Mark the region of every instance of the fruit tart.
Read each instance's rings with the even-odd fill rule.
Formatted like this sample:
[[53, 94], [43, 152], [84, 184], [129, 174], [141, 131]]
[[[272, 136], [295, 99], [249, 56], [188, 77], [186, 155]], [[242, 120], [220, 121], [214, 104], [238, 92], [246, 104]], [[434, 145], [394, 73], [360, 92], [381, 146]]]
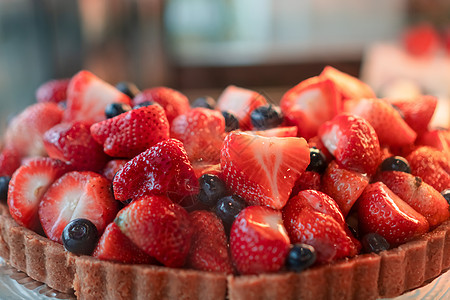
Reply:
[[317, 76], [304, 80], [285, 93], [278, 103], [271, 103], [258, 92], [234, 86], [227, 87], [217, 100], [207, 96], [190, 101], [182, 93], [166, 87], [155, 87], [140, 91], [133, 85], [122, 81], [114, 87], [87, 71], [81, 71], [69, 79], [53, 80], [40, 86], [36, 95], [37, 101], [15, 117], [6, 130], [0, 158], [0, 255], [13, 267], [59, 291], [74, 294], [80, 299], [373, 299], [396, 296], [422, 285], [450, 268], [450, 129], [428, 128], [436, 106], [436, 98], [426, 95], [412, 99], [378, 99], [371, 88], [356, 78], [328, 66]]

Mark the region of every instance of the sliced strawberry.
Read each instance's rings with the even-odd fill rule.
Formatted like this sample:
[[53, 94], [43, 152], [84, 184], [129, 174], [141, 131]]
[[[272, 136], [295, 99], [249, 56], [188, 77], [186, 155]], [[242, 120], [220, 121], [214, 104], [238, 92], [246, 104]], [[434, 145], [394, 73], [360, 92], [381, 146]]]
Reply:
[[193, 169], [197, 178], [200, 178], [202, 175], [207, 174], [215, 175], [220, 177], [221, 172], [221, 168], [220, 164], [210, 164], [199, 162], [192, 164]]
[[427, 23], [421, 23], [407, 29], [404, 33], [402, 40], [404, 46], [407, 52], [412, 55], [416, 56], [431, 55], [433, 51], [437, 49], [439, 42], [439, 37], [436, 31], [432, 25]]
[[104, 176], [111, 181], [113, 181], [115, 175], [118, 171], [122, 169], [124, 165], [128, 162], [128, 160], [118, 159], [113, 159], [115, 160], [110, 160], [105, 166], [105, 167], [102, 172], [103, 177]]
[[438, 150], [427, 146], [422, 146], [410, 153], [406, 158], [410, 165], [412, 174], [420, 177], [428, 184], [435, 188], [439, 193], [450, 187], [450, 154]]
[[46, 102], [48, 103], [39, 103], [29, 106], [12, 120], [7, 129], [5, 135], [5, 146], [15, 149], [21, 157], [43, 156], [47, 155], [43, 143], [43, 134], [49, 129], [61, 122], [63, 111], [56, 103]]
[[417, 139], [416, 140], [416, 144], [418, 145], [425, 146], [429, 146], [444, 152], [450, 153], [450, 130], [436, 129], [434, 130], [426, 131], [419, 135]]
[[423, 182], [421, 178], [404, 172], [394, 171], [385, 171], [380, 174], [379, 179], [400, 198], [407, 203], [414, 209], [425, 217], [431, 227], [437, 226], [450, 217], [449, 204], [441, 194], [432, 187], [424, 182]]
[[193, 230], [188, 213], [180, 206], [171, 202], [170, 199], [164, 196], [145, 196], [134, 201], [120, 211], [114, 221], [125, 235], [144, 252], [153, 257], [166, 266], [171, 267], [180, 267], [184, 265], [189, 252]]
[[169, 124], [162, 107], [158, 105], [151, 105], [129, 111], [112, 118], [96, 123], [91, 126], [91, 133], [94, 139], [102, 145], [105, 153], [113, 157], [124, 157], [131, 158], [146, 150], [150, 147], [161, 141], [169, 139]]
[[61, 236], [64, 228], [70, 221], [79, 218], [89, 219], [97, 228], [99, 234], [102, 234], [107, 225], [112, 222], [118, 210], [118, 203], [112, 194], [110, 181], [98, 174], [88, 171], [80, 172], [75, 171], [67, 173], [54, 182], [43, 196], [39, 208], [39, 218], [45, 233], [53, 241], [61, 243]]
[[332, 80], [335, 84], [344, 101], [350, 99], [373, 98], [376, 96], [372, 88], [357, 78], [348, 74], [338, 70], [330, 66], [326, 66], [323, 70], [320, 76]]
[[301, 175], [297, 180], [292, 190], [290, 198], [291, 197], [296, 196], [300, 191], [305, 190], [320, 190], [321, 184], [321, 174], [318, 173], [314, 171], [306, 171], [301, 174]]
[[9, 176], [11, 177], [15, 170], [20, 167], [21, 163], [21, 156], [18, 151], [13, 148], [9, 147], [6, 147], [1, 150], [0, 155], [0, 176]]
[[146, 89], [134, 97], [133, 101], [134, 105], [140, 104], [147, 101], [151, 102], [155, 102], [159, 104], [163, 107], [168, 120], [170, 125], [174, 118], [189, 111], [190, 107], [188, 98], [180, 92], [166, 87], [156, 87], [154, 88]]
[[45, 149], [50, 157], [70, 163], [76, 170], [87, 170], [98, 171], [102, 169], [108, 160], [108, 156], [104, 153], [102, 147], [92, 138], [90, 131], [90, 127], [89, 123], [79, 122], [73, 123], [62, 123], [53, 127], [46, 132], [43, 137]]
[[244, 274], [256, 274], [274, 272], [279, 271], [283, 266], [290, 247], [290, 241], [287, 233], [284, 227], [281, 212], [267, 207], [255, 206], [250, 206], [242, 210], [232, 224], [230, 235], [230, 249], [233, 261], [239, 273]]
[[197, 270], [219, 272], [229, 274], [233, 272], [231, 261], [231, 258], [228, 252], [228, 242], [222, 222], [213, 212], [198, 210], [200, 211], [195, 211], [190, 214], [191, 226], [193, 229], [193, 233], [190, 251], [187, 260], [187, 266]]
[[345, 102], [345, 111], [363, 118], [366, 119], [375, 130], [381, 145], [398, 146], [408, 145], [413, 143], [417, 135], [413, 129], [403, 120], [399, 112], [385, 100], [381, 99], [370, 98], [370, 99], [349, 100]]
[[37, 158], [29, 161], [16, 170], [11, 179], [8, 191], [8, 204], [11, 216], [15, 219], [17, 223], [27, 228], [34, 230], [39, 231], [40, 227], [38, 213], [39, 205], [44, 194], [52, 183], [69, 170], [69, 166], [62, 162], [51, 158]]
[[183, 197], [194, 195], [198, 192], [198, 182], [185, 150], [181, 142], [173, 139], [160, 142], [137, 156], [125, 164], [123, 168], [118, 172], [114, 178], [113, 184], [114, 194], [117, 200], [124, 201], [131, 199], [136, 199], [144, 195], [168, 195], [170, 199], [176, 202], [181, 201]]
[[332, 161], [329, 165], [322, 178], [322, 186], [321, 191], [333, 198], [339, 206], [345, 218], [354, 204], [369, 183], [369, 179], [367, 175], [345, 169], [334, 161]]
[[377, 233], [384, 237], [391, 245], [397, 245], [407, 241], [428, 231], [429, 225], [425, 217], [420, 214], [389, 189], [386, 185], [381, 182], [376, 182], [367, 186], [360, 198], [358, 202], [358, 221], [360, 229], [363, 233]]
[[323, 143], [331, 154], [333, 155], [338, 163], [347, 169], [361, 173], [366, 173], [370, 175], [374, 174], [380, 162], [381, 154], [378, 138], [373, 127], [365, 120], [357, 116], [348, 114], [340, 114], [331, 120], [323, 124], [319, 130], [319, 135]]
[[105, 119], [105, 109], [109, 103], [124, 103], [130, 105], [132, 100], [113, 86], [102, 80], [88, 71], [84, 70], [74, 75], [71, 79], [67, 91], [67, 107], [64, 113], [64, 121], [69, 122], [80, 121], [84, 121], [89, 123], [93, 123], [101, 121]]
[[251, 112], [256, 108], [264, 105], [268, 103], [265, 97], [257, 92], [247, 89], [241, 88], [236, 86], [230, 85], [224, 90], [217, 100], [217, 104], [216, 109], [223, 111], [229, 111], [235, 115], [238, 119], [241, 130], [250, 130], [252, 127], [250, 117]]
[[254, 205], [263, 205], [278, 209], [282, 208], [288, 200], [292, 189], [296, 181], [305, 170], [308, 165], [310, 160], [309, 149], [306, 142], [303, 138], [292, 138], [264, 137], [242, 132], [231, 132], [225, 139], [221, 154], [222, 175], [227, 185], [234, 193], [239, 195], [248, 203]]
[[100, 238], [92, 256], [101, 260], [113, 261], [118, 262], [132, 264], [151, 264], [155, 262], [155, 259], [141, 250], [124, 235], [116, 224], [113, 222], [108, 225]]
[[286, 116], [288, 125], [296, 125], [299, 131], [299, 135], [307, 139], [317, 135], [317, 130], [322, 123], [331, 119], [341, 111], [341, 96], [338, 92], [334, 83], [328, 79], [320, 77], [312, 77], [301, 82], [289, 90], [283, 95], [280, 103], [281, 109]]
[[220, 152], [225, 134], [225, 120], [222, 114], [218, 111], [212, 110], [205, 108], [198, 107], [192, 109], [186, 113], [178, 116], [173, 121], [170, 128], [170, 133], [171, 137], [180, 140], [183, 144], [190, 159], [193, 163], [199, 161], [212, 164], [217, 164], [220, 159]]
[[288, 126], [286, 127], [281, 127], [269, 129], [267, 130], [253, 131], [253, 133], [261, 136], [270, 137], [297, 137], [298, 130], [298, 126]]
[[70, 79], [56, 79], [52, 80], [46, 82], [39, 87], [36, 92], [36, 96], [37, 102], [51, 102], [58, 103], [67, 100], [67, 89]]

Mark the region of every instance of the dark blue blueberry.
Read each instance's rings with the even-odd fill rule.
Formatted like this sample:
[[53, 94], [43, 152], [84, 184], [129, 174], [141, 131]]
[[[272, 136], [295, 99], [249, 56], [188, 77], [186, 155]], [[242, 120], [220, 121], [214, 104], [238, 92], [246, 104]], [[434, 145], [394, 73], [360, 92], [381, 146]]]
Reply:
[[313, 171], [322, 174], [326, 169], [328, 164], [327, 163], [326, 158], [322, 151], [321, 150], [314, 147], [313, 147], [309, 149], [310, 151], [310, 163], [308, 166], [306, 170], [309, 171]]
[[131, 108], [129, 105], [122, 103], [110, 103], [105, 109], [105, 114], [106, 118], [112, 118], [126, 112], [131, 110]]
[[362, 237], [361, 241], [364, 252], [369, 253], [378, 253], [382, 251], [388, 250], [390, 247], [389, 243], [387, 242], [385, 238], [380, 235], [376, 233], [368, 233]]
[[0, 179], [0, 201], [5, 201], [6, 203], [7, 198], [9, 182], [10, 182], [11, 177], [7, 176], [1, 176]]
[[380, 167], [381, 171], [399, 171], [407, 173], [411, 173], [410, 165], [406, 159], [400, 156], [394, 156], [386, 158], [383, 162], [382, 162]]
[[240, 128], [238, 119], [237, 118], [234, 114], [228, 111], [223, 111], [222, 114], [224, 116], [225, 122], [225, 131], [228, 132], [239, 129]]
[[219, 199], [226, 196], [227, 192], [226, 185], [218, 176], [209, 174], [205, 174], [200, 177], [199, 181], [200, 189], [198, 196], [199, 201], [207, 206], [211, 207], [215, 205]]
[[144, 102], [137, 104], [133, 107], [133, 109], [137, 109], [143, 107], [152, 106], [150, 105], [155, 105], [156, 102], [152, 101], [144, 101]]
[[116, 88], [121, 92], [125, 94], [131, 98], [132, 100], [139, 92], [140, 94], [140, 91], [134, 83], [126, 82], [120, 82], [116, 84]]
[[446, 199], [449, 204], [450, 204], [450, 188], [448, 189], [446, 189], [441, 192], [441, 193], [445, 199]]
[[286, 265], [289, 270], [297, 272], [301, 272], [314, 264], [316, 260], [316, 253], [315, 248], [311, 246], [306, 244], [299, 244], [301, 243], [292, 245], [290, 250], [286, 259]]
[[64, 246], [66, 250], [75, 254], [84, 255], [91, 255], [98, 241], [98, 232], [96, 227], [90, 220], [79, 218], [81, 219], [75, 219], [68, 223], [64, 229], [62, 235], [62, 241]]
[[216, 205], [215, 211], [217, 215], [223, 222], [225, 228], [228, 232], [233, 222], [239, 213], [246, 205], [244, 200], [240, 197], [236, 195], [228, 196], [219, 199]]
[[192, 108], [201, 107], [203, 108], [214, 109], [216, 102], [213, 97], [208, 96], [204, 96], [196, 99], [194, 101], [191, 105]]
[[274, 128], [279, 126], [283, 121], [283, 116], [279, 107], [269, 104], [270, 105], [261, 106], [253, 110], [250, 115], [252, 124], [255, 129], [261, 130]]

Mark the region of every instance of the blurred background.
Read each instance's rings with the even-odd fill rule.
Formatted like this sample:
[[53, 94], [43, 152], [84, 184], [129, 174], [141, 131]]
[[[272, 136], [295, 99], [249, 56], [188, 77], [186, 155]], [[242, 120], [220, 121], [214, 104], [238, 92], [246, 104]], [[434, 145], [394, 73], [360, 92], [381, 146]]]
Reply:
[[[276, 102], [284, 91], [308, 77], [318, 75], [325, 65], [331, 65], [343, 71], [364, 78], [379, 94], [393, 89], [386, 85], [406, 77], [398, 86], [411, 89], [410, 80], [420, 89], [446, 97], [450, 94], [450, 54], [442, 47], [428, 55], [419, 57], [405, 53], [401, 45], [401, 38], [406, 29], [415, 24], [426, 21], [439, 33], [444, 32], [450, 23], [450, 0], [385, 0], [371, 1], [349, 0], [170, 0], [41, 0], [0, 0], [0, 129], [4, 129], [8, 117], [35, 101], [34, 94], [37, 87], [49, 79], [70, 77], [80, 69], [87, 69], [112, 84], [122, 81], [133, 81], [141, 89], [163, 85], [177, 89], [187, 94], [190, 99], [207, 94], [216, 97], [227, 85], [232, 84], [264, 92]], [[405, 64], [417, 66], [402, 73]], [[422, 83], [425, 69], [428, 82]]]

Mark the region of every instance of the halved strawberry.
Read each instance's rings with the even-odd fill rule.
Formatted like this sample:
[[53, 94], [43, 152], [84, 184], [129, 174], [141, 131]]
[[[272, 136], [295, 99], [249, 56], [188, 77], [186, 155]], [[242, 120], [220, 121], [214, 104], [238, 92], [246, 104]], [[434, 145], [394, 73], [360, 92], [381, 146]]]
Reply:
[[412, 55], [418, 56], [429, 55], [436, 50], [439, 44], [439, 37], [436, 31], [432, 25], [428, 23], [421, 23], [408, 28], [404, 33], [402, 39], [403, 44], [407, 52]]
[[171, 202], [170, 199], [164, 196], [145, 196], [134, 201], [120, 211], [114, 221], [125, 235], [144, 252], [153, 257], [166, 266], [171, 267], [180, 267], [184, 265], [189, 252], [193, 230], [188, 213], [180, 206]]
[[38, 211], [39, 205], [44, 194], [52, 183], [69, 170], [69, 166], [61, 161], [50, 158], [37, 158], [29, 161], [16, 170], [13, 175], [9, 184], [8, 195], [8, 204], [11, 216], [15, 219], [17, 223], [27, 228], [38, 231], [40, 230]]
[[366, 120], [357, 116], [343, 113], [337, 116], [330, 121], [323, 124], [319, 129], [319, 135], [323, 143], [331, 154], [333, 155], [338, 163], [347, 169], [361, 173], [366, 173], [370, 175], [374, 174], [380, 162], [381, 154], [379, 141], [374, 129]]
[[132, 100], [113, 86], [86, 70], [82, 70], [73, 76], [70, 81], [67, 90], [67, 107], [64, 113], [64, 121], [68, 122], [81, 121], [85, 121], [89, 123], [93, 123], [101, 121], [105, 119], [105, 109], [109, 103], [124, 103], [130, 105]]
[[39, 103], [29, 106], [12, 120], [7, 129], [5, 135], [5, 146], [7, 147], [14, 148], [21, 157], [43, 156], [47, 155], [43, 143], [43, 136], [46, 131], [61, 122], [63, 111], [56, 103], [47, 102], [45, 103]]
[[107, 225], [112, 222], [118, 210], [118, 203], [112, 194], [110, 181], [98, 174], [89, 171], [81, 172], [74, 171], [67, 173], [54, 182], [45, 193], [42, 198], [39, 208], [39, 218], [43, 228], [48, 238], [56, 242], [62, 243], [61, 236], [64, 228], [70, 221], [79, 218], [89, 219], [97, 228], [99, 234], [102, 234]]
[[429, 225], [425, 217], [420, 214], [389, 189], [386, 185], [381, 182], [377, 182], [368, 185], [358, 201], [358, 222], [361, 232], [366, 233], [377, 233], [384, 237], [391, 245], [397, 245], [407, 241], [428, 231]]
[[198, 210], [200, 211], [195, 211], [190, 214], [191, 226], [193, 229], [193, 233], [190, 250], [187, 260], [187, 266], [197, 270], [219, 272], [230, 274], [234, 271], [231, 262], [231, 258], [228, 252], [228, 242], [222, 222], [213, 212]]
[[101, 174], [111, 181], [113, 181], [115, 175], [119, 170], [123, 168], [123, 167], [128, 161], [129, 160], [119, 159], [112, 159], [114, 160], [110, 160], [105, 166]]
[[230, 111], [236, 116], [239, 121], [240, 129], [243, 130], [250, 130], [252, 127], [250, 117], [251, 112], [256, 108], [263, 105], [267, 104], [266, 98], [262, 95], [255, 91], [230, 85], [223, 91], [217, 100], [217, 104], [216, 109], [223, 111]]
[[349, 212], [353, 205], [362, 193], [367, 185], [369, 184], [369, 177], [364, 174], [346, 169], [340, 166], [333, 160], [329, 165], [322, 178], [322, 186], [321, 191], [330, 196], [335, 200], [345, 217]]
[[91, 126], [91, 133], [93, 137], [99, 144], [103, 145], [103, 149], [105, 153], [113, 157], [124, 157], [131, 158], [146, 150], [150, 147], [161, 141], [169, 139], [169, 124], [162, 107], [158, 105], [151, 105], [129, 111], [112, 118], [96, 123]]
[[168, 195], [170, 199], [176, 202], [180, 202], [185, 196], [195, 195], [198, 191], [198, 182], [185, 150], [181, 142], [174, 139], [170, 139], [157, 144], [135, 157], [124, 165], [122, 169], [118, 171], [114, 179], [113, 184], [114, 194], [117, 200], [124, 201], [131, 199], [136, 199], [144, 195]]
[[261, 136], [270, 137], [297, 137], [298, 130], [298, 126], [288, 126], [284, 127], [279, 127], [266, 130], [253, 131], [253, 133]]
[[43, 137], [45, 149], [50, 157], [70, 163], [76, 170], [87, 170], [98, 171], [102, 169], [108, 160], [108, 156], [104, 153], [102, 147], [92, 138], [90, 131], [90, 124], [83, 122], [77, 122], [73, 123], [62, 123], [53, 127], [46, 132]]
[[36, 92], [36, 96], [37, 102], [53, 102], [58, 103], [67, 100], [67, 89], [70, 79], [54, 79], [44, 83], [38, 88]]
[[220, 159], [220, 152], [225, 134], [225, 120], [222, 114], [218, 111], [212, 110], [205, 108], [198, 107], [192, 109], [186, 113], [178, 116], [173, 121], [170, 128], [170, 133], [171, 137], [180, 140], [183, 144], [190, 159], [193, 163], [199, 161], [212, 164], [217, 164]]
[[155, 102], [163, 107], [168, 120], [169, 124], [171, 124], [174, 118], [189, 111], [190, 107], [188, 98], [185, 95], [178, 91], [167, 87], [156, 87], [142, 90], [133, 100], [134, 105], [137, 105], [147, 101], [151, 102]]
[[335, 84], [344, 101], [350, 99], [373, 98], [375, 97], [375, 94], [371, 87], [357, 78], [348, 74], [338, 70], [330, 66], [326, 66], [323, 70], [320, 76], [332, 80]]
[[446, 130], [440, 129], [436, 129], [432, 130], [426, 131], [419, 135], [416, 141], [417, 145], [425, 146], [429, 146], [444, 152], [450, 153], [450, 129]]
[[244, 274], [258, 274], [266, 272], [278, 272], [283, 266], [290, 247], [290, 241], [287, 233], [284, 227], [281, 212], [267, 207], [255, 206], [250, 206], [241, 211], [233, 223], [230, 232], [230, 249], [233, 261], [239, 273]]
[[227, 185], [234, 193], [239, 195], [248, 203], [254, 205], [262, 205], [269, 206], [276, 209], [281, 209], [287, 201], [294, 185], [299, 176], [304, 172], [310, 161], [309, 149], [306, 141], [302, 138], [290, 137], [286, 138], [270, 137], [264, 137], [252, 134], [241, 132], [231, 132], [225, 139], [221, 154], [222, 175]]
[[21, 156], [18, 151], [13, 148], [9, 147], [6, 147], [1, 150], [0, 155], [0, 176], [9, 176], [11, 177], [15, 170], [20, 167], [21, 163]]
[[113, 222], [108, 225], [100, 238], [92, 256], [101, 260], [113, 261], [118, 262], [132, 264], [151, 264], [155, 262], [155, 259], [141, 250], [128, 238], [123, 234], [118, 226]]
[[281, 109], [286, 117], [288, 125], [296, 125], [299, 131], [299, 135], [307, 139], [315, 136], [320, 125], [326, 121], [331, 119], [341, 111], [341, 96], [338, 92], [334, 83], [330, 79], [315, 76], [307, 79], [301, 82], [286, 92], [282, 97], [280, 104]]
[[381, 145], [400, 146], [412, 144], [416, 138], [417, 134], [402, 118], [399, 112], [384, 99], [379, 99], [371, 98], [369, 99], [363, 99], [346, 101], [344, 107], [345, 111], [363, 118], [366, 119], [375, 130]]

